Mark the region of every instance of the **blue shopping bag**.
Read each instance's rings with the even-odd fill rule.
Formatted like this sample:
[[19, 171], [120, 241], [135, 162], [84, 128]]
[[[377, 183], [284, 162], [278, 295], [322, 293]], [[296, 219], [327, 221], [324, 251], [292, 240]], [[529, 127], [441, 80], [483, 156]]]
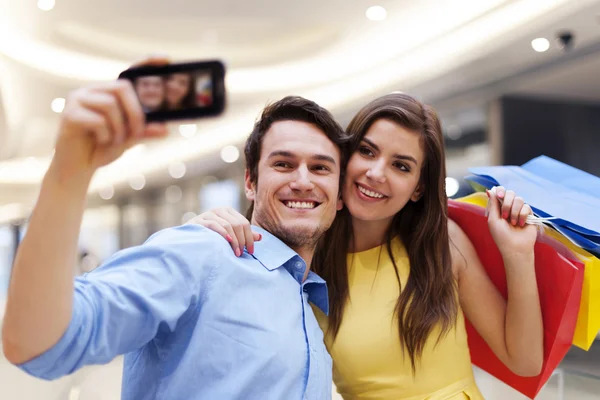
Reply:
[[571, 166], [546, 156], [542, 155], [531, 160], [521, 166], [524, 169], [539, 176], [580, 192], [586, 193], [600, 200], [600, 178]]
[[544, 156], [532, 160], [521, 167], [517, 166], [499, 166], [471, 168], [470, 172], [475, 175], [465, 178], [475, 186], [489, 187], [501, 185], [515, 191], [525, 199], [536, 214], [542, 217], [556, 217], [550, 223], [553, 227], [579, 246], [598, 256], [600, 251], [600, 178], [594, 176], [552, 159]]

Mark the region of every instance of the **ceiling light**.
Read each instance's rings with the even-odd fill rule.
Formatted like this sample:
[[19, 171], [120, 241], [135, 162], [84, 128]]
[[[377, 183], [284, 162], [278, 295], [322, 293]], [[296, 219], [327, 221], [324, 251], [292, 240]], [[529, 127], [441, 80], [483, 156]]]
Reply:
[[457, 140], [461, 138], [462, 136], [462, 130], [460, 126], [456, 125], [449, 125], [446, 130], [446, 136], [449, 138], [453, 140]]
[[145, 187], [146, 181], [144, 175], [140, 174], [132, 177], [129, 182], [130, 187], [135, 190], [141, 190]]
[[194, 136], [196, 134], [197, 130], [197, 125], [195, 124], [183, 124], [179, 126], [179, 132], [182, 136], [186, 138], [190, 138]]
[[55, 5], [55, 0], [38, 0], [37, 5], [40, 10], [45, 11], [49, 11], [53, 9]]
[[168, 168], [170, 176], [176, 179], [182, 178], [186, 173], [186, 167], [184, 163], [180, 162], [175, 162], [171, 164], [170, 164]]
[[183, 193], [180, 187], [176, 185], [173, 185], [168, 187], [165, 191], [165, 197], [167, 202], [173, 204], [179, 202], [182, 198]]
[[[432, 15], [423, 15], [422, 7], [416, 7], [407, 15], [408, 21], [387, 27], [385, 36], [379, 37], [376, 33], [354, 36], [348, 41], [343, 40], [323, 57], [310, 57], [290, 63], [277, 63], [259, 67], [233, 68], [227, 75], [228, 93], [249, 94], [298, 91], [310, 87], [319, 87], [319, 97], [329, 97], [329, 93], [336, 93], [331, 102], [350, 102], [365, 95], [361, 90], [374, 91], [383, 90], [393, 82], [399, 87], [405, 84], [406, 79], [412, 83], [413, 73], [420, 79], [430, 79], [429, 68], [441, 71], [448, 67], [455, 67], [454, 60], [465, 54], [465, 60], [478, 57], [491, 40], [501, 37], [527, 23], [565, 5], [578, 3], [568, 0], [525, 0], [514, 2], [503, 0], [464, 0], [460, 2], [442, 2]], [[12, 40], [0, 41], [0, 53], [16, 61], [57, 76], [87, 81], [111, 80], [130, 65], [125, 62], [84, 54], [39, 41], [10, 26], [0, 24], [0, 34]], [[419, 65], [416, 71], [412, 68], [405, 69], [406, 62]], [[412, 40], [398, 41], [398, 37], [410, 36]], [[359, 49], [364, 56], [358, 59], [354, 56]], [[422, 18], [427, 18], [428, 24], [418, 23]], [[338, 104], [323, 104], [331, 108]], [[462, 53], [457, 57], [456, 48]], [[325, 88], [325, 95], [320, 94]]]
[[232, 163], [238, 160], [239, 158], [240, 153], [237, 147], [231, 145], [227, 146], [226, 146], [222, 149], [220, 154], [223, 161], [227, 163]]
[[104, 187], [99, 190], [99, 195], [102, 199], [107, 200], [109, 200], [113, 198], [115, 191], [114, 192], [114, 187], [111, 185]]
[[376, 21], [380, 21], [385, 19], [387, 15], [387, 11], [383, 7], [379, 6], [371, 6], [373, 7], [369, 7], [366, 11], [366, 16], [369, 20]]
[[64, 98], [55, 98], [51, 103], [51, 109], [56, 113], [61, 113], [64, 109], [65, 105], [65, 101], [66, 102]]
[[537, 52], [543, 52], [547, 51], [550, 47], [550, 42], [545, 38], [537, 38], [533, 40], [532, 39], [531, 45], [533, 49]]
[[454, 178], [450, 177], [446, 177], [445, 181], [446, 193], [448, 197], [451, 197], [457, 194], [459, 190], [460, 186], [459, 181]]

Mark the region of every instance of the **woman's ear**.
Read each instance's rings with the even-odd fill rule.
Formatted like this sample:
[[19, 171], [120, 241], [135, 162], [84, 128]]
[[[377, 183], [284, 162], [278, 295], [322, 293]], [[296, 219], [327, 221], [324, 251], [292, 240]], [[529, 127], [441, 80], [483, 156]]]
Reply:
[[416, 202], [420, 200], [423, 194], [425, 189], [424, 184], [420, 183], [419, 183], [416, 188], [411, 197], [411, 201]]

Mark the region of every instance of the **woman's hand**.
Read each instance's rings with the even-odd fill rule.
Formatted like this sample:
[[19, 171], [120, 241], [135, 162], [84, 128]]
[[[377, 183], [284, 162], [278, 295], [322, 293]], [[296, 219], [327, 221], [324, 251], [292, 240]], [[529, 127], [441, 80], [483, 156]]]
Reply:
[[519, 255], [532, 254], [537, 235], [537, 229], [535, 225], [526, 224], [527, 216], [532, 214], [532, 210], [524, 201], [524, 199], [516, 195], [514, 191], [508, 190], [500, 186], [492, 190], [488, 190], [487, 194], [489, 198], [487, 211], [488, 215], [488, 225], [491, 234], [503, 257]]
[[227, 207], [215, 209], [201, 214], [189, 221], [188, 223], [199, 224], [218, 233], [222, 236], [230, 243], [235, 254], [239, 257], [243, 252], [245, 246], [249, 254], [253, 254], [254, 250], [254, 242], [262, 239], [262, 234], [252, 232], [250, 222], [241, 214], [232, 208]]

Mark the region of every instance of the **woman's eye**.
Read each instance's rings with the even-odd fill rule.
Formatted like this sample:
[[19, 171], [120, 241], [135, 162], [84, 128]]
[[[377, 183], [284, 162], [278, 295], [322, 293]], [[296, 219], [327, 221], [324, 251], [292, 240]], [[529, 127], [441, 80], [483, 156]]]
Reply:
[[368, 147], [362, 146], [360, 147], [359, 148], [359, 153], [363, 155], [370, 156], [374, 155], [373, 154], [373, 152]]
[[409, 172], [410, 172], [410, 169], [405, 165], [400, 163], [396, 163], [395, 162], [394, 167], [402, 171]]
[[273, 165], [276, 167], [281, 168], [285, 168], [289, 167], [289, 164], [285, 162], [277, 162]]

